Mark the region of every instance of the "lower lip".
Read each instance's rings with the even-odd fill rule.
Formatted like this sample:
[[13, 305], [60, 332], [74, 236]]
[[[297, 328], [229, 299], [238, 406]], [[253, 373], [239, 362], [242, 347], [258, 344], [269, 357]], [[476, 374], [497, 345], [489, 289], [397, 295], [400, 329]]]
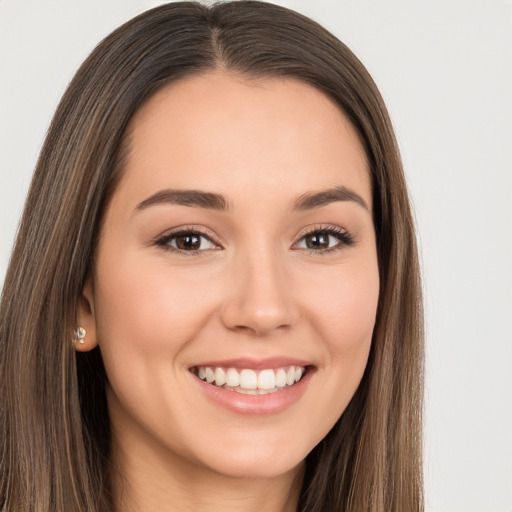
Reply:
[[247, 395], [227, 390], [205, 382], [194, 375], [192, 376], [202, 390], [210, 400], [231, 411], [240, 414], [258, 416], [277, 414], [283, 411], [299, 400], [305, 391], [313, 372], [310, 367], [301, 380], [293, 385], [276, 392], [262, 395]]

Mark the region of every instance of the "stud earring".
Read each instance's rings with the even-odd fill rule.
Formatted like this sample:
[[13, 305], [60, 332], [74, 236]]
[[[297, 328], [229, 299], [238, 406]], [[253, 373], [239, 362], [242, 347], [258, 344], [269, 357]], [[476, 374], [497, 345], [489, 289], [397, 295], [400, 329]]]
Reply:
[[84, 340], [86, 335], [86, 330], [82, 327], [80, 326], [74, 329], [74, 337], [73, 344], [76, 345], [76, 343], [83, 344], [84, 344]]

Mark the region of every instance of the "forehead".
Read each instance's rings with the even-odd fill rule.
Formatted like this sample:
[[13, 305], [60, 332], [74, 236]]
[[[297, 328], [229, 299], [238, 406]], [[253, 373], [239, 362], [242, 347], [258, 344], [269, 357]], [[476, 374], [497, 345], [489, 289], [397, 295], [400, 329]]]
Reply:
[[267, 78], [252, 80], [219, 72], [206, 74], [188, 77], [165, 87], [148, 100], [132, 119], [128, 131], [129, 151], [120, 189], [130, 189], [138, 196], [153, 193], [159, 188], [195, 188], [235, 194], [250, 191], [255, 194], [270, 187], [296, 196], [307, 190], [344, 185], [357, 189], [371, 205], [370, 183], [366, 156], [358, 134], [336, 103], [326, 95], [308, 84], [289, 78]]

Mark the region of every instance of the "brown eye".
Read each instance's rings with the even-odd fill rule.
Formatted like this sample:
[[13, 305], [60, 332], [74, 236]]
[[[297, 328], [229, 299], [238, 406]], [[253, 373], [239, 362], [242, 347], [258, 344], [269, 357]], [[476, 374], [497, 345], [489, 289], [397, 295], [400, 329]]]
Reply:
[[217, 246], [207, 237], [198, 233], [192, 232], [180, 232], [164, 238], [158, 245], [168, 246], [179, 251], [190, 252], [194, 252], [211, 249], [215, 249]]
[[312, 233], [307, 235], [303, 238], [305, 243], [306, 248], [315, 250], [320, 249], [326, 249], [330, 247], [330, 238], [334, 239], [334, 241], [337, 241], [333, 236], [326, 233]]
[[339, 228], [332, 228], [327, 229], [321, 229], [312, 231], [304, 235], [293, 248], [300, 249], [306, 249], [311, 251], [326, 252], [337, 249], [341, 249], [347, 246], [353, 245], [354, 241], [350, 234], [346, 231]]
[[175, 238], [176, 242], [176, 247], [181, 250], [199, 250], [201, 245], [201, 237], [197, 235], [193, 234], [188, 234], [186, 235], [180, 235]]

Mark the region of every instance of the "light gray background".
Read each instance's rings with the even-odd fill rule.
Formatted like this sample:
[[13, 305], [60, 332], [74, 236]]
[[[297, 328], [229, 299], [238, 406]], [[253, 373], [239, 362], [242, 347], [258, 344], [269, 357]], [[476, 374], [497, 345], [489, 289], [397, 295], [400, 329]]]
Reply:
[[[422, 254], [427, 317], [427, 382], [425, 468], [429, 512], [512, 512], [512, 219], [510, 202], [512, 189], [512, 3], [508, 0], [341, 0], [291, 0], [276, 2], [309, 15], [326, 26], [353, 49], [372, 73], [388, 104], [401, 147], [416, 214]], [[99, 40], [124, 21], [161, 1], [137, 0], [0, 0], [0, 277], [2, 281], [23, 203], [41, 143], [57, 103], [75, 70]]]

